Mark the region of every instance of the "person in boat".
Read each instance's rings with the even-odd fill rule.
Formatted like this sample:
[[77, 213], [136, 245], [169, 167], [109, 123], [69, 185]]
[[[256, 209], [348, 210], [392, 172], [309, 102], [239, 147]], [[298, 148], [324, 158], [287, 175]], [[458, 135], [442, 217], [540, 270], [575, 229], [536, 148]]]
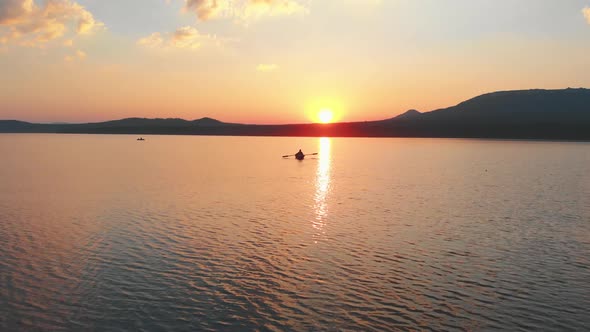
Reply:
[[295, 155], [296, 159], [301, 160], [303, 160], [305, 156], [303, 152], [302, 152], [300, 148], [299, 150]]

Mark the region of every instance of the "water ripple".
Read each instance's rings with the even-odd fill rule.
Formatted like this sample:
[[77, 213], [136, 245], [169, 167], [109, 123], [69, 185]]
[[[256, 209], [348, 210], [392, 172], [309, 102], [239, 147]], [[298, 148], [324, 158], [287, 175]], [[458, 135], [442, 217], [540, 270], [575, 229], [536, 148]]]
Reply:
[[[587, 330], [590, 326], [590, 223], [590, 177], [583, 168], [590, 163], [587, 145], [562, 143], [563, 165], [554, 163], [554, 143], [457, 141], [337, 140], [310, 140], [322, 152], [317, 159], [296, 163], [272, 159], [253, 161], [242, 153], [214, 155], [204, 163], [192, 156], [208, 145], [219, 151], [242, 142], [234, 138], [205, 138], [161, 137], [143, 151], [130, 149], [123, 136], [104, 141], [95, 136], [80, 136], [87, 146], [57, 137], [48, 136], [48, 144], [64, 154], [12, 154], [8, 163], [0, 163], [0, 263], [0, 330], [70, 330], [149, 331], [164, 330], [359, 331], [408, 330], [442, 331], [505, 330]], [[276, 140], [252, 138], [251, 143], [264, 152]], [[45, 172], [32, 172], [29, 167], [13, 168], [6, 165], [44, 165]], [[88, 143], [101, 147], [100, 158], [87, 150]], [[29, 145], [26, 135], [11, 143]], [[145, 165], [137, 170], [121, 165]], [[499, 162], [508, 153], [512, 161]], [[491, 172], [481, 175], [482, 164]], [[363, 156], [362, 163], [350, 156]]]

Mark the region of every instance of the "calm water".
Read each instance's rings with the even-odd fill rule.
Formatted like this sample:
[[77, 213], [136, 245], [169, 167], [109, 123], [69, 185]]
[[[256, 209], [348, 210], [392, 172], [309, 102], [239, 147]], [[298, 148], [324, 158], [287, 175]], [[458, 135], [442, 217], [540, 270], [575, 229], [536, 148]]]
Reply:
[[[147, 136], [143, 143], [130, 136], [54, 135], [0, 135], [0, 330], [144, 330], [148, 331], [251, 330], [356, 330], [590, 330], [590, 143], [571, 143], [422, 139], [334, 139]], [[280, 157], [300, 149], [320, 156], [301, 162]]]

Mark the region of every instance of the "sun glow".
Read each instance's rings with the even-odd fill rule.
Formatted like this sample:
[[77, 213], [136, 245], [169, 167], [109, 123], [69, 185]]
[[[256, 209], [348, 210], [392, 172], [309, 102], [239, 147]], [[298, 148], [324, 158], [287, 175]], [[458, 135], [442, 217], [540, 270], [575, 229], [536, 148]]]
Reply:
[[345, 103], [345, 99], [339, 96], [331, 96], [329, 97], [320, 97], [308, 100], [305, 105], [303, 105], [305, 112], [306, 118], [313, 123], [327, 124], [340, 122], [348, 111]]
[[329, 123], [333, 122], [334, 117], [334, 113], [331, 109], [325, 108], [323, 108], [318, 112], [317, 117], [320, 123]]

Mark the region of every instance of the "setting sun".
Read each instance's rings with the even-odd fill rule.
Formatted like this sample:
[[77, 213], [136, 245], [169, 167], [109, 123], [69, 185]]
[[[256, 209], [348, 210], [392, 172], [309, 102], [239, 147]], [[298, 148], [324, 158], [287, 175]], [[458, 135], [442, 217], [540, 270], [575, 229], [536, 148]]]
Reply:
[[325, 108], [320, 110], [317, 116], [318, 116], [319, 122], [324, 123], [330, 123], [332, 122], [334, 118], [334, 114], [332, 110], [330, 109]]

